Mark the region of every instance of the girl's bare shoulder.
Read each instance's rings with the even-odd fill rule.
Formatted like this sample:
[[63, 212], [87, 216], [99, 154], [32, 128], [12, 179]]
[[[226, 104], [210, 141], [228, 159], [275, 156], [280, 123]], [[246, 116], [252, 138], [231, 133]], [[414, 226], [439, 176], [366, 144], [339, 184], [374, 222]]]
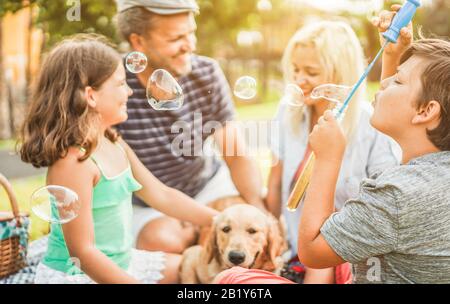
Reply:
[[49, 168], [48, 173], [49, 178], [55, 177], [54, 178], [58, 179], [62, 176], [67, 177], [78, 178], [82, 178], [85, 180], [97, 180], [99, 176], [99, 172], [94, 162], [88, 158], [85, 160], [80, 160], [86, 153], [78, 148], [73, 147], [68, 150], [67, 154], [59, 159]]
[[121, 138], [119, 137], [117, 140], [117, 142], [127, 153], [130, 149], [131, 151], [131, 149], [127, 143]]

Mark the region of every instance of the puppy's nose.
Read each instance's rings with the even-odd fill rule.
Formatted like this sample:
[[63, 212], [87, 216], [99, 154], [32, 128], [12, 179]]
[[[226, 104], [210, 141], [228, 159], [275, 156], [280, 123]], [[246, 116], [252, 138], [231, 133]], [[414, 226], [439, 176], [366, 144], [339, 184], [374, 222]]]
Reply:
[[229, 261], [235, 265], [239, 265], [241, 263], [245, 260], [245, 253], [237, 251], [231, 251], [228, 256]]

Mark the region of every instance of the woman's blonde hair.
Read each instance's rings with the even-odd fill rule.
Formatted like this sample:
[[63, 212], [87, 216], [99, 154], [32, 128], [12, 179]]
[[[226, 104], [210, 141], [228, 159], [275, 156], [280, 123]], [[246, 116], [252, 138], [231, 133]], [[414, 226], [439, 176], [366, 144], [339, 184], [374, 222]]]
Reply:
[[[64, 40], [54, 47], [46, 57], [42, 65], [31, 95], [31, 100], [21, 132], [21, 141], [20, 152], [22, 160], [36, 167], [47, 167], [53, 165], [57, 160], [66, 156], [70, 147], [79, 147], [84, 149], [86, 153], [81, 157], [80, 161], [87, 159], [96, 147], [99, 136], [100, 119], [97, 111], [89, 106], [84, 95], [86, 86], [90, 86], [96, 90], [114, 73], [121, 61], [120, 55], [114, 50], [105, 37], [96, 35], [79, 34], [73, 37]], [[118, 135], [113, 129], [107, 129], [105, 135], [111, 140], [116, 142]]]
[[[352, 86], [357, 82], [359, 78], [363, 73], [366, 65], [362, 48], [355, 33], [347, 23], [340, 21], [321, 21], [307, 25], [296, 32], [290, 40], [284, 52], [282, 60], [282, 65], [285, 81], [287, 83], [294, 83], [293, 72], [292, 58], [294, 50], [298, 47], [310, 47], [314, 48], [320, 59], [320, 63], [324, 71], [327, 83]], [[349, 105], [342, 123], [343, 129], [347, 139], [351, 138], [359, 120], [359, 114], [361, 103], [365, 98], [366, 88], [366, 84], [364, 81], [353, 97]], [[292, 129], [297, 133], [299, 129], [299, 122], [303, 119], [305, 107], [299, 108], [291, 108], [289, 112]]]

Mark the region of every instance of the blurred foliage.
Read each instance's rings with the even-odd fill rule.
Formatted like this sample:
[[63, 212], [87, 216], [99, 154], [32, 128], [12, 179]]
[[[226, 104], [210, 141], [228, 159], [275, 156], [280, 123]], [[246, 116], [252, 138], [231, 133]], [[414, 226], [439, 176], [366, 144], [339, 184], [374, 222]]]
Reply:
[[[1, 0], [0, 5], [0, 17], [7, 12], [14, 12], [31, 4], [37, 4], [38, 10], [35, 26], [43, 29], [45, 36], [45, 47], [47, 48], [59, 41], [64, 37], [78, 33], [97, 33], [105, 35], [116, 42], [120, 41], [115, 29], [114, 18], [116, 11], [116, 4], [114, 0], [98, 0], [62, 1], [36, 0], [25, 1], [11, 0]], [[200, 50], [203, 54], [212, 55], [215, 49], [228, 45], [232, 47], [236, 45], [236, 35], [239, 30], [245, 28], [259, 28], [263, 21], [267, 21], [267, 17], [263, 20], [263, 12], [258, 11], [257, 6], [258, 0], [248, 0], [244, 1], [234, 0], [198, 0], [201, 12], [197, 17], [199, 40], [198, 45]], [[79, 1], [81, 5], [81, 21], [69, 21], [66, 15], [68, 10]], [[271, 0], [272, 8], [270, 12], [270, 18], [275, 18], [277, 9], [282, 0]]]
[[63, 5], [58, 1], [45, 1], [45, 5], [39, 5], [39, 10], [38, 17], [36, 21], [36, 25], [44, 30], [45, 34], [46, 48], [59, 41], [65, 36], [72, 35], [78, 33], [97, 33], [107, 36], [115, 42], [120, 42], [116, 34], [115, 27], [113, 23], [113, 18], [116, 12], [116, 5], [114, 0], [82, 0], [80, 10], [81, 14], [80, 21], [69, 21], [66, 16], [67, 12], [74, 4], [68, 5], [71, 2], [64, 2], [67, 4]]
[[[286, 0], [271, 0], [271, 9], [267, 11], [259, 10], [258, 5], [259, 0], [197, 0], [200, 7], [200, 13], [197, 17], [198, 29], [198, 48], [200, 53], [212, 56], [217, 53], [240, 52], [236, 39], [239, 30], [251, 29], [260, 31], [266, 28], [276, 29], [281, 32], [287, 30], [279, 23], [287, 20], [296, 24], [301, 24], [299, 20], [308, 18], [312, 15], [327, 18], [332, 18], [336, 16], [303, 6], [288, 6]], [[7, 12], [14, 12], [25, 6], [32, 4], [37, 4], [38, 10], [35, 26], [42, 28], [45, 33], [45, 46], [48, 47], [59, 41], [62, 37], [82, 32], [88, 33], [93, 32], [105, 35], [115, 42], [120, 42], [115, 30], [114, 19], [116, 12], [116, 4], [114, 0], [64, 0], [60, 1], [38, 0], [0, 0], [0, 17]], [[415, 23], [423, 25], [425, 33], [431, 32], [441, 36], [448, 36], [450, 31], [449, 0], [433, 0], [433, 5], [418, 11], [415, 18]], [[359, 19], [358, 23], [350, 22], [365, 46], [368, 57], [372, 57], [379, 46], [374, 44], [377, 39], [377, 33], [364, 16], [354, 16], [347, 12], [338, 14], [345, 19]], [[69, 21], [66, 16], [67, 12], [76, 3], [81, 3], [81, 21]], [[388, 9], [392, 3], [403, 3], [405, 0], [385, 0], [384, 9]]]
[[272, 5], [270, 12], [259, 11], [257, 7], [258, 0], [247, 0], [243, 1], [239, 0], [197, 0], [200, 7], [200, 13], [197, 17], [198, 28], [197, 33], [200, 38], [198, 41], [198, 47], [201, 52], [205, 54], [213, 54], [219, 48], [231, 48], [235, 49], [237, 47], [236, 36], [239, 31], [245, 29], [257, 29], [262, 27], [263, 23], [276, 19], [281, 16], [282, 0], [274, 0], [270, 1]]
[[0, 18], [4, 16], [5, 14], [9, 12], [13, 13], [23, 8], [28, 6], [33, 3], [38, 2], [35, 0], [26, 1], [18, 0], [4, 0], [0, 1]]
[[[0, 17], [9, 12], [13, 13], [34, 3], [37, 8], [37, 16], [34, 21], [34, 25], [44, 31], [45, 35], [45, 47], [47, 48], [59, 41], [65, 36], [69, 36], [78, 33], [97, 33], [102, 34], [117, 42], [119, 41], [113, 23], [113, 18], [116, 12], [116, 5], [114, 0], [66, 0], [60, 1], [38, 0], [1, 0], [0, 5]], [[80, 6], [80, 21], [70, 21], [67, 17], [68, 11], [79, 4]]]
[[[449, 38], [450, 34], [450, 0], [432, 0], [428, 6], [423, 6], [418, 9], [415, 15], [413, 20], [415, 32], [415, 38], [418, 38], [418, 31], [420, 28], [425, 36], [436, 36], [445, 37]], [[384, 9], [388, 10], [392, 4], [401, 4], [405, 1], [397, 0], [385, 0], [384, 5]]]
[[203, 37], [198, 42], [199, 49], [206, 53], [211, 53], [217, 46], [221, 40], [227, 40], [231, 43], [233, 41], [233, 37], [239, 29], [248, 26], [252, 19], [252, 15], [256, 9], [257, 0], [245, 0], [247, 1], [233, 0], [224, 1], [216, 0], [200, 0], [198, 3], [200, 7], [200, 13], [197, 17], [197, 23], [200, 25], [197, 31], [198, 37]]
[[450, 0], [433, 0], [432, 6], [428, 9], [421, 13], [416, 20], [416, 24], [420, 24], [422, 26], [423, 34], [426, 36], [433, 35], [441, 37], [445, 37], [449, 40], [450, 32]]
[[[307, 21], [315, 18], [331, 20], [342, 18], [347, 21], [356, 32], [364, 48], [366, 57], [370, 61], [380, 48], [377, 30], [370, 23], [365, 15], [356, 15], [346, 11], [331, 11], [326, 12], [312, 7], [309, 3], [296, 5], [291, 1], [279, 0], [220, 0], [197, 0], [200, 7], [200, 13], [196, 18], [198, 26], [197, 34], [198, 40], [198, 53], [209, 56], [227, 58], [256, 58], [264, 62], [269, 60], [279, 61], [282, 52], [290, 36]], [[0, 0], [0, 17], [8, 11], [13, 12], [27, 5], [37, 4], [37, 11], [35, 20], [35, 26], [43, 29], [45, 36], [43, 47], [48, 48], [66, 36], [81, 32], [88, 33], [101, 33], [117, 43], [121, 41], [116, 32], [114, 18], [116, 11], [116, 4], [114, 0], [62, 0], [58, 1], [42, 0]], [[421, 26], [425, 34], [433, 33], [440, 36], [448, 37], [450, 33], [450, 0], [433, 0], [432, 5], [418, 10], [414, 19], [415, 24]], [[238, 32], [248, 30], [260, 32], [263, 38], [262, 44], [247, 46], [239, 46], [237, 42]], [[69, 21], [67, 17], [67, 11], [77, 3], [80, 3], [80, 21]], [[378, 79], [380, 68], [378, 63], [368, 77], [372, 80]], [[384, 9], [389, 9], [393, 3], [403, 3], [405, 0], [384, 0]], [[270, 4], [270, 9], [266, 10], [258, 9], [258, 3], [262, 1]]]

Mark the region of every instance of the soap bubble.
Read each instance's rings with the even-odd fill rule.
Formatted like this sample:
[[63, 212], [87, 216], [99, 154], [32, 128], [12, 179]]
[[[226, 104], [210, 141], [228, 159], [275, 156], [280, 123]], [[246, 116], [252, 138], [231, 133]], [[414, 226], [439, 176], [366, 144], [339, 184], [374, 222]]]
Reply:
[[[311, 98], [316, 99], [324, 99], [331, 102], [330, 107], [333, 111], [338, 120], [342, 120], [344, 114], [346, 109], [343, 109], [342, 107], [345, 101], [352, 89], [353, 88], [349, 86], [330, 84], [324, 84], [314, 88], [311, 94]], [[340, 113], [341, 109], [342, 113]]]
[[242, 76], [236, 80], [234, 87], [234, 95], [241, 99], [247, 100], [255, 97], [257, 93], [257, 83], [255, 79], [249, 76]]
[[125, 59], [125, 64], [128, 71], [135, 74], [144, 71], [147, 65], [147, 58], [144, 53], [139, 52], [135, 51], [128, 54]]
[[184, 98], [182, 88], [171, 74], [165, 70], [161, 69], [156, 69], [152, 74], [149, 79], [147, 83], [147, 87], [146, 92], [148, 101], [152, 108], [156, 110], [175, 110], [180, 109], [183, 104]]
[[31, 196], [31, 210], [40, 218], [45, 221], [55, 224], [65, 224], [77, 217], [81, 207], [81, 204], [77, 194], [72, 190], [62, 186], [53, 185], [50, 185], [37, 189]]
[[367, 5], [366, 18], [367, 20], [372, 23], [375, 18], [378, 18], [380, 12], [382, 11], [383, 7], [383, 1], [377, 0], [373, 0]]
[[289, 106], [296, 107], [300, 107], [304, 105], [304, 95], [302, 90], [298, 85], [294, 84], [288, 84], [285, 88], [284, 94], [282, 98], [281, 102]]
[[348, 95], [353, 88], [349, 86], [330, 84], [324, 84], [319, 86], [315, 87], [311, 93], [311, 98], [316, 99], [325, 99], [331, 102], [338, 104], [343, 104]]
[[367, 13], [366, 14], [366, 18], [370, 23], [374, 23], [373, 22], [378, 16], [378, 11], [373, 9], [369, 9]]

